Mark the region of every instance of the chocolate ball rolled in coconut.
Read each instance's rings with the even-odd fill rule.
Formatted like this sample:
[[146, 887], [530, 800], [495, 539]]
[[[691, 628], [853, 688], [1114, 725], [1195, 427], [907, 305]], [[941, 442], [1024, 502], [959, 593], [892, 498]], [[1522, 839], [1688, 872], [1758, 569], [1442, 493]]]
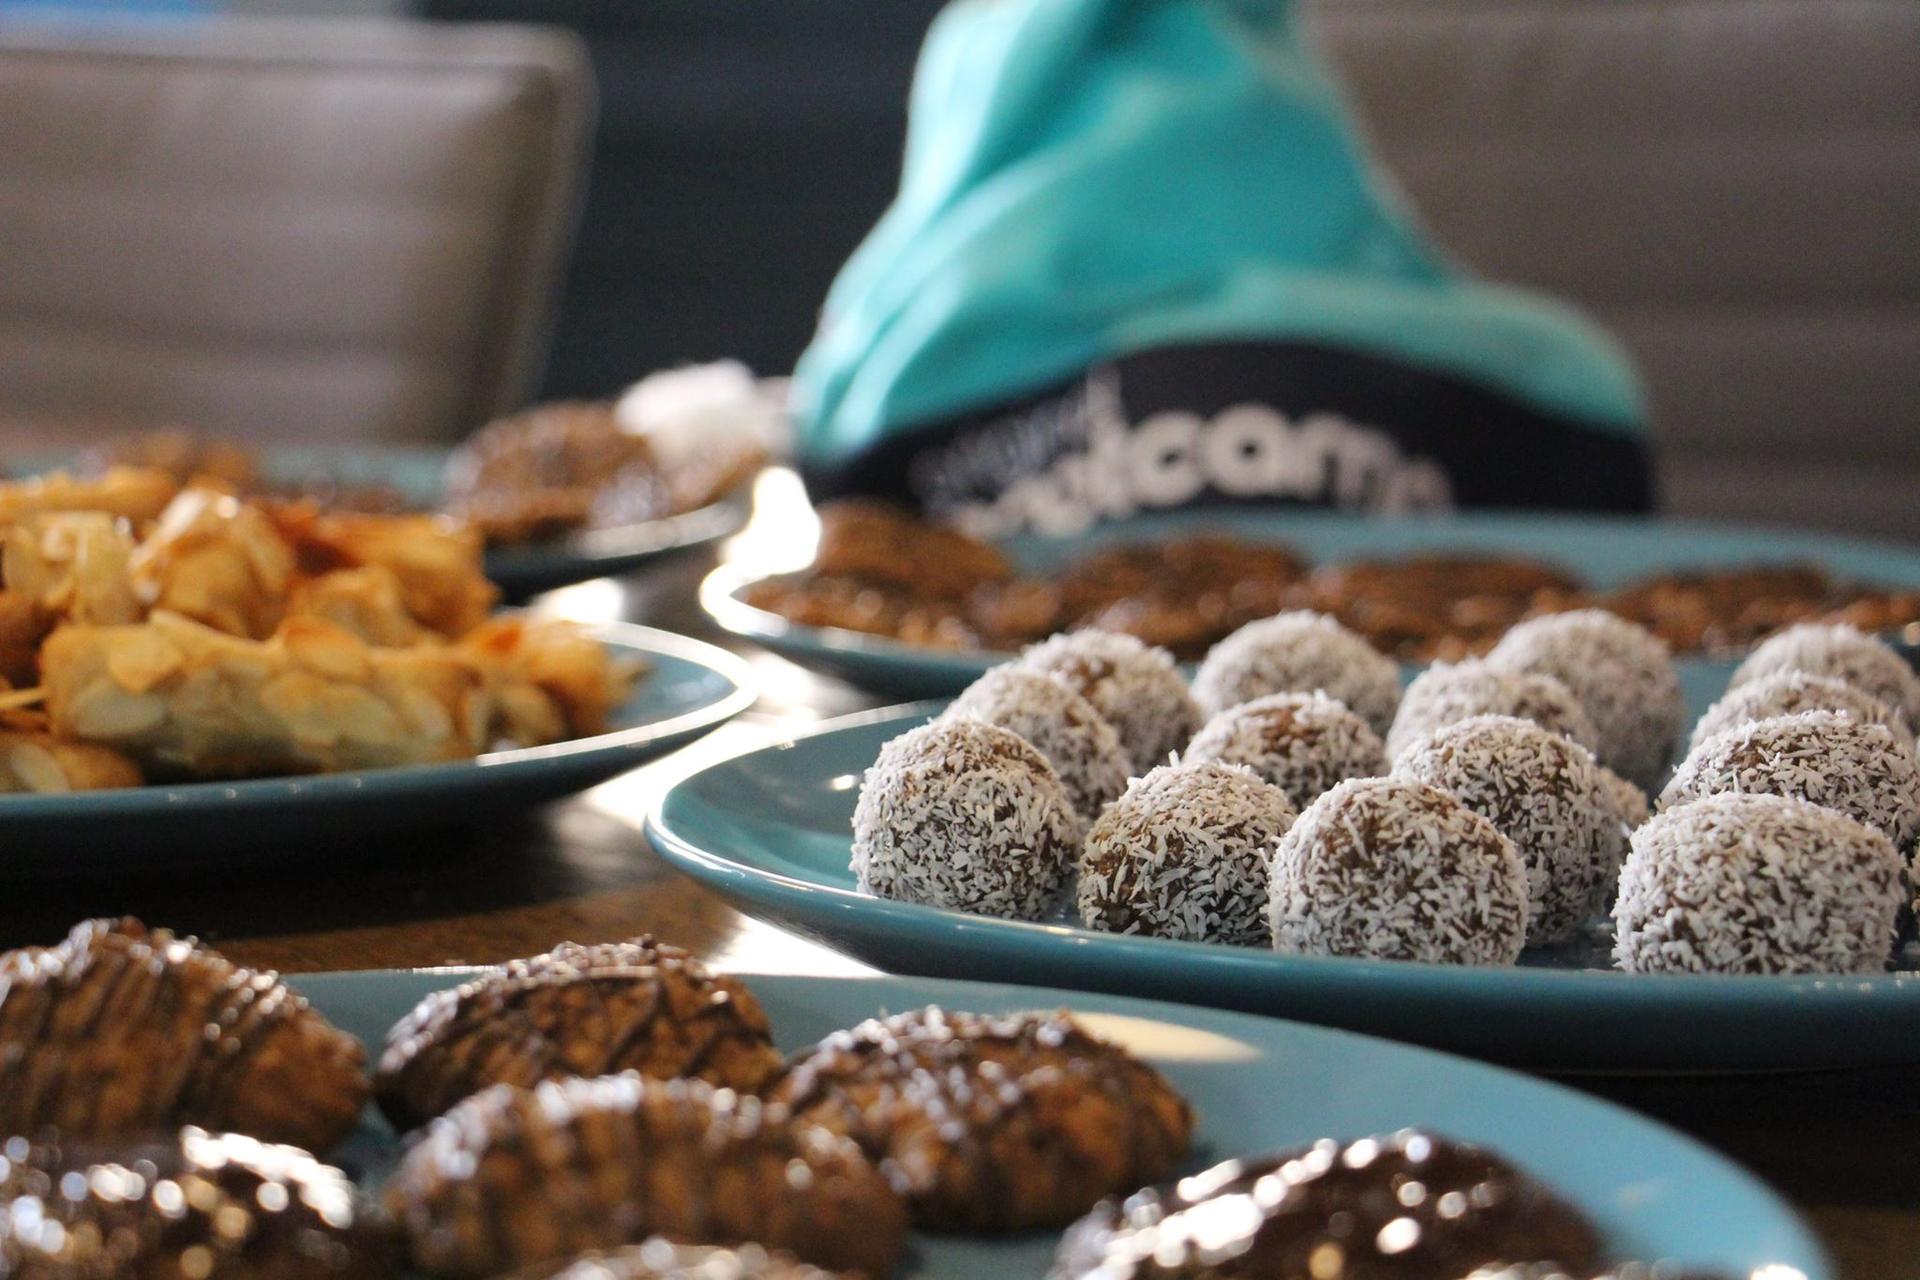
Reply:
[[852, 866], [860, 889], [876, 896], [1014, 919], [1044, 919], [1067, 883], [1081, 824], [1057, 775], [1037, 749], [1014, 733], [977, 720], [958, 718], [926, 724], [886, 743], [865, 777], [853, 820]]
[[1864, 723], [1840, 712], [1810, 711], [1735, 726], [1706, 740], [1683, 761], [1659, 798], [1663, 811], [1714, 794], [1737, 792], [1788, 796], [1831, 808], [1883, 831], [1903, 852], [1910, 851], [1920, 828], [1920, 761], [1882, 725]]
[[1052, 764], [1077, 812], [1089, 821], [1124, 790], [1131, 773], [1130, 760], [1116, 730], [1096, 711], [1092, 704], [1059, 678], [1005, 664], [990, 670], [965, 690], [942, 717], [971, 717], [1008, 730], [1030, 742]]
[[1020, 668], [1056, 676], [1087, 700], [1118, 733], [1134, 771], [1143, 772], [1165, 761], [1188, 741], [1201, 722], [1201, 713], [1170, 654], [1128, 635], [1094, 630], [1082, 630], [1055, 636], [1025, 651], [1017, 662]]
[[1436, 663], [1418, 675], [1405, 690], [1385, 743], [1389, 759], [1396, 760], [1413, 742], [1443, 727], [1479, 715], [1504, 715], [1530, 721], [1593, 750], [1598, 746], [1598, 732], [1571, 692], [1556, 678], [1548, 674], [1500, 669], [1480, 660], [1452, 664]]
[[1904, 901], [1902, 859], [1884, 833], [1831, 808], [1777, 795], [1722, 793], [1664, 810], [1636, 831], [1619, 881], [1614, 957], [1620, 968], [1633, 973], [1862, 973], [1884, 969], [1893, 938], [1896, 912]]
[[1728, 684], [1733, 689], [1777, 672], [1794, 670], [1840, 679], [1902, 712], [1909, 729], [1920, 728], [1920, 676], [1896, 651], [1849, 625], [1808, 623], [1785, 628], [1759, 645], [1736, 669]]
[[1507, 632], [1486, 660], [1497, 668], [1545, 674], [1560, 680], [1584, 710], [1597, 736], [1592, 748], [1599, 760], [1635, 784], [1650, 788], [1658, 783], [1671, 761], [1673, 746], [1683, 727], [1685, 709], [1677, 675], [1666, 645], [1646, 629], [1601, 610], [1583, 610], [1540, 617], [1520, 623]]
[[1386, 754], [1378, 734], [1342, 703], [1321, 693], [1287, 693], [1272, 694], [1221, 711], [1205, 724], [1180, 758], [1186, 762], [1209, 760], [1248, 767], [1266, 781], [1280, 788], [1298, 810], [1338, 783], [1352, 777], [1376, 776], [1387, 772]]
[[1913, 751], [1916, 742], [1904, 714], [1890, 704], [1839, 678], [1798, 670], [1783, 670], [1733, 686], [1701, 716], [1694, 729], [1689, 750], [1729, 728], [1779, 716], [1819, 710], [1845, 714], [1862, 722], [1885, 725], [1902, 747]]
[[1194, 696], [1209, 715], [1272, 693], [1322, 691], [1346, 705], [1380, 735], [1387, 733], [1400, 699], [1399, 666], [1330, 616], [1308, 611], [1292, 611], [1248, 623], [1215, 645], [1201, 663], [1194, 680]]
[[1275, 948], [1290, 953], [1485, 965], [1512, 964], [1523, 948], [1529, 909], [1529, 886], [1525, 867], [1511, 840], [1449, 793], [1406, 776], [1345, 781], [1312, 803], [1284, 836], [1271, 863], [1269, 919]]
[[1478, 716], [1452, 724], [1416, 742], [1399, 758], [1394, 771], [1449, 792], [1511, 840], [1525, 863], [1529, 885], [1528, 943], [1536, 946], [1560, 941], [1576, 932], [1601, 906], [1624, 855], [1625, 836], [1619, 804], [1589, 750], [1530, 721], [1504, 716]]
[[1096, 930], [1252, 946], [1265, 941], [1266, 861], [1274, 842], [1295, 818], [1285, 793], [1243, 767], [1204, 761], [1161, 766], [1132, 782], [1123, 796], [1108, 806], [1089, 834], [1078, 867], [1078, 910], [1085, 925]]

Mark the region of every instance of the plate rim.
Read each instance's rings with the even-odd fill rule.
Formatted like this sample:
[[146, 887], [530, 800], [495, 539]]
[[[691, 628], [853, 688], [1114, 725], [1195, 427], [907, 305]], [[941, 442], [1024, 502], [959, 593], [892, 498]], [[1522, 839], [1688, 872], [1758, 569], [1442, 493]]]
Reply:
[[678, 659], [718, 675], [732, 687], [715, 701], [660, 720], [538, 746], [483, 753], [471, 759], [348, 771], [220, 781], [216, 780], [61, 793], [0, 794], [0, 827], [9, 822], [60, 819], [124, 820], [144, 814], [204, 808], [237, 809], [281, 804], [296, 799], [319, 802], [351, 796], [390, 795], [428, 789], [449, 776], [467, 778], [474, 771], [519, 767], [588, 754], [635, 751], [659, 742], [710, 730], [746, 711], [759, 698], [758, 681], [748, 661], [712, 644], [656, 628], [625, 622], [578, 624], [598, 638], [644, 656], [650, 653]]
[[649, 803], [643, 828], [646, 839], [668, 862], [706, 884], [767, 885], [774, 892], [754, 897], [786, 903], [810, 899], [890, 925], [895, 936], [932, 929], [1006, 935], [1029, 947], [1077, 946], [1086, 954], [1102, 953], [1133, 963], [1168, 953], [1202, 958], [1222, 970], [1259, 975], [1316, 975], [1336, 987], [1368, 987], [1389, 980], [1417, 998], [1444, 987], [1447, 994], [1497, 998], [1515, 992], [1576, 998], [1588, 1006], [1639, 1007], [1652, 997], [1680, 1011], [1703, 1006], [1725, 1013], [1730, 1003], [1766, 1009], [1806, 991], [1830, 1008], [1843, 1004], [1863, 1009], [1920, 1008], [1920, 974], [1810, 975], [1723, 974], [1635, 975], [1612, 970], [1554, 969], [1524, 966], [1460, 966], [1426, 962], [1287, 955], [1269, 949], [1104, 933], [1075, 926], [1006, 919], [861, 894], [857, 889], [815, 883], [701, 847], [671, 825], [665, 811], [696, 780], [751, 757], [791, 749], [795, 744], [879, 723], [909, 723], [949, 701], [933, 699], [884, 707], [825, 720], [770, 742], [746, 744], [675, 778]]
[[[771, 980], [798, 988], [857, 985], [908, 988], [903, 1009], [930, 1003], [949, 1004], [979, 996], [1039, 1008], [1086, 1009], [1148, 1019], [1256, 1043], [1264, 1059], [1284, 1053], [1288, 1037], [1323, 1044], [1332, 1057], [1359, 1048], [1375, 1059], [1386, 1058], [1393, 1069], [1437, 1068], [1452, 1077], [1483, 1083], [1488, 1094], [1521, 1091], [1550, 1100], [1571, 1119], [1601, 1117], [1639, 1142], [1653, 1136], [1672, 1149], [1713, 1168], [1718, 1178], [1738, 1184], [1772, 1215], [1776, 1225], [1811, 1264], [1803, 1280], [1835, 1280], [1834, 1258], [1802, 1212], [1769, 1181], [1701, 1139], [1625, 1105], [1528, 1072], [1429, 1047], [1347, 1029], [1319, 1025], [1275, 1015], [1184, 1004], [1169, 1000], [1066, 988], [1013, 986], [971, 979], [899, 974], [828, 975], [764, 972], [747, 966], [723, 970], [749, 987]], [[292, 989], [306, 997], [303, 985], [318, 977], [333, 987], [400, 977], [446, 978], [453, 985], [497, 969], [497, 964], [293, 972], [281, 975]]]

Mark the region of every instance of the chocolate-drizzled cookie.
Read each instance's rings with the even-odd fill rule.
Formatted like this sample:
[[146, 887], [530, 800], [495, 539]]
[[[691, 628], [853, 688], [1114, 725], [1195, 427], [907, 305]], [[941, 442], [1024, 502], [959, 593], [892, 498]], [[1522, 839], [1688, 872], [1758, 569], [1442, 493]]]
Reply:
[[890, 1273], [903, 1246], [907, 1212], [897, 1196], [853, 1144], [814, 1126], [790, 1124], [787, 1114], [754, 1098], [692, 1080], [661, 1081], [626, 1072], [618, 1076], [545, 1082], [530, 1090], [498, 1085], [474, 1095], [429, 1124], [386, 1188], [386, 1203], [405, 1231], [417, 1267], [450, 1280], [473, 1280], [594, 1249], [611, 1248], [660, 1234], [695, 1243], [759, 1242], [827, 1268], [859, 1270], [876, 1279]]
[[1571, 1275], [1589, 1275], [1599, 1262], [1598, 1236], [1580, 1212], [1496, 1154], [1412, 1129], [1343, 1145], [1329, 1140], [1265, 1159], [1229, 1161], [1178, 1182], [1102, 1203], [1063, 1236], [1051, 1280], [1252, 1280], [1256, 1277], [1311, 1276], [1318, 1280], [1456, 1280], [1489, 1263], [1550, 1262]]
[[1168, 1175], [1188, 1148], [1192, 1119], [1188, 1105], [1154, 1068], [1082, 1029], [1064, 1012], [990, 1017], [929, 1008], [841, 1031], [799, 1055], [768, 1097], [792, 1107], [797, 1118], [851, 1137], [869, 1153], [908, 1200], [918, 1224], [942, 1230], [1003, 1231], [1063, 1222], [1112, 1192]]
[[37, 1143], [15, 1136], [0, 1147], [0, 1274], [16, 1280], [107, 1280], [111, 1277], [181, 1278], [190, 1280], [384, 1280], [395, 1275], [396, 1255], [391, 1235], [377, 1216], [369, 1217], [346, 1176], [299, 1149], [189, 1127], [175, 1134], [119, 1143]]
[[19, 949], [0, 955], [0, 1134], [35, 1133], [52, 1127], [69, 1138], [125, 1135], [192, 1124], [324, 1152], [351, 1131], [368, 1095], [362, 1048], [356, 1040], [332, 1026], [272, 973], [243, 969], [193, 941], [125, 919], [83, 922], [57, 947]]
[[399, 1129], [413, 1128], [484, 1087], [501, 1083], [529, 1087], [545, 1079], [614, 1074], [628, 1069], [659, 1078], [686, 1076], [746, 1092], [757, 1092], [782, 1066], [763, 1012], [750, 991], [732, 979], [715, 976], [683, 950], [644, 938], [628, 942], [589, 946], [566, 943], [546, 954], [510, 963], [459, 987], [431, 994], [390, 1030], [376, 1077], [377, 1100]]
[[644, 1242], [609, 1251], [596, 1251], [514, 1273], [508, 1280], [851, 1280], [850, 1274], [824, 1271], [787, 1254], [768, 1250], [754, 1243], [731, 1246], [688, 1245], [656, 1236]]

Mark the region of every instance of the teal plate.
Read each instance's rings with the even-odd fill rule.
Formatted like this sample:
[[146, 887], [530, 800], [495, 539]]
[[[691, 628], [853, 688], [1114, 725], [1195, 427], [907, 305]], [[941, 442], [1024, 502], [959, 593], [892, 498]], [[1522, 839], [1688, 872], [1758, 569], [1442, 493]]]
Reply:
[[[1192, 1169], [1234, 1156], [1273, 1152], [1326, 1136], [1352, 1138], [1416, 1125], [1499, 1150], [1579, 1206], [1595, 1221], [1607, 1250], [1623, 1258], [1668, 1260], [1733, 1277], [1764, 1271], [1767, 1280], [1828, 1280], [1832, 1270], [1820, 1247], [1776, 1196], [1727, 1160], [1660, 1125], [1571, 1090], [1446, 1056], [1368, 1038], [1265, 1019], [1108, 996], [900, 978], [838, 979], [745, 975], [771, 1019], [780, 1047], [792, 1051], [871, 1016], [933, 1004], [985, 1013], [1067, 1006], [1095, 1030], [1154, 1062], [1195, 1105], [1198, 1120]], [[387, 1028], [427, 993], [461, 981], [468, 971], [325, 973], [291, 980], [323, 1013], [378, 1052]], [[992, 1280], [1045, 1274], [1057, 1235], [1040, 1231], [993, 1240], [916, 1234], [901, 1280]], [[372, 1110], [337, 1159], [367, 1182], [378, 1182], [398, 1155], [392, 1132]]]
[[359, 844], [363, 837], [441, 824], [463, 824], [579, 791], [692, 741], [753, 704], [754, 682], [745, 662], [715, 647], [649, 628], [609, 623], [592, 629], [619, 656], [641, 660], [648, 668], [628, 700], [613, 713], [611, 732], [544, 746], [488, 753], [471, 761], [308, 776], [153, 786], [110, 791], [0, 796], [0, 866], [9, 875], [72, 875], [171, 874], [190, 867], [259, 865], [279, 859], [311, 861], [320, 845], [330, 857], [392, 855], [393, 844]]
[[[1478, 513], [1425, 517], [1363, 517], [1323, 511], [1223, 508], [1130, 519], [1104, 525], [1077, 539], [1022, 536], [1003, 545], [1022, 572], [1043, 573], [1100, 546], [1206, 531], [1292, 546], [1317, 563], [1451, 551], [1503, 553], [1532, 557], [1561, 566], [1599, 589], [1653, 573], [1797, 561], [1821, 564], [1837, 576], [1887, 587], [1920, 587], [1920, 552], [1898, 546], [1819, 535], [1670, 520], [1527, 514]], [[720, 566], [701, 586], [701, 604], [719, 625], [804, 666], [892, 698], [928, 698], [955, 695], [1006, 654], [940, 652], [842, 629], [801, 626], [743, 602], [739, 593], [757, 579], [732, 566]], [[1677, 663], [1690, 709], [1696, 718], [1724, 690], [1733, 662], [1688, 656]]]
[[882, 969], [902, 973], [1061, 985], [1275, 1015], [1380, 1035], [1548, 1071], [1742, 1071], [1920, 1062], [1920, 973], [1843, 977], [1631, 976], [1605, 970], [1607, 941], [1600, 935], [1564, 950], [1528, 954], [1516, 968], [1479, 968], [1281, 955], [1271, 951], [1093, 932], [1074, 924], [1017, 922], [871, 897], [858, 892], [849, 865], [852, 815], [862, 775], [884, 742], [927, 717], [935, 707], [890, 709], [832, 722], [813, 734], [727, 759], [693, 774], [671, 788], [648, 817], [648, 836], [665, 858], [741, 907]]
[[[489, 549], [484, 570], [509, 602], [521, 602], [540, 592], [592, 579], [627, 574], [671, 553], [707, 546], [740, 530], [751, 511], [744, 491], [689, 512], [650, 521], [581, 532], [558, 539]], [[424, 509], [439, 504], [446, 449], [370, 445], [366, 446], [278, 446], [261, 451], [261, 469], [274, 481], [324, 492], [329, 486], [390, 488]], [[9, 460], [19, 472], [30, 473], [68, 464], [70, 455], [36, 453]]]

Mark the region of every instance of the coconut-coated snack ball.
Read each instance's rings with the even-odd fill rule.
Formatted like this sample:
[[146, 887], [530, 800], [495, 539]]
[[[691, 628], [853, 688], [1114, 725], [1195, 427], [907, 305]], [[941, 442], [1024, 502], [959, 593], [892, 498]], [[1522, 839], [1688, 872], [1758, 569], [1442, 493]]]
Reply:
[[1183, 761], [1213, 760], [1245, 766], [1283, 791], [1297, 810], [1337, 784], [1351, 777], [1376, 776], [1387, 772], [1386, 752], [1378, 735], [1345, 705], [1323, 693], [1285, 693], [1271, 694], [1221, 711], [1205, 724], [1181, 756]]
[[1397, 759], [1414, 741], [1447, 725], [1478, 715], [1504, 715], [1529, 720], [1593, 750], [1599, 741], [1596, 729], [1568, 688], [1552, 675], [1501, 669], [1478, 659], [1457, 663], [1435, 663], [1419, 674], [1405, 690], [1386, 741], [1389, 759]]
[[1630, 831], [1648, 820], [1651, 814], [1651, 803], [1645, 790], [1602, 765], [1597, 765], [1603, 780], [1614, 800], [1617, 813], [1624, 828]]
[[1635, 973], [1865, 973], [1885, 968], [1903, 895], [1903, 860], [1884, 833], [1828, 807], [1777, 795], [1721, 793], [1665, 810], [1636, 831], [1619, 881], [1614, 957], [1620, 968]]
[[1016, 734], [976, 719], [940, 719], [888, 741], [866, 774], [853, 819], [852, 865], [860, 889], [875, 896], [1014, 919], [1039, 919], [1048, 915], [1068, 880], [1081, 823], [1058, 776], [1037, 749]]
[[1449, 725], [1414, 743], [1398, 760], [1394, 771], [1444, 790], [1489, 821], [1515, 845], [1526, 867], [1529, 884], [1528, 942], [1534, 946], [1561, 941], [1575, 932], [1600, 908], [1624, 856], [1625, 836], [1619, 802], [1589, 750], [1532, 722], [1505, 716], [1477, 716]]
[[1786, 628], [1761, 643], [1736, 669], [1728, 684], [1731, 689], [1780, 671], [1795, 670], [1840, 679], [1902, 712], [1909, 728], [1920, 728], [1920, 676], [1897, 651], [1848, 625], [1807, 623]]
[[1021, 668], [1056, 676], [1084, 698], [1118, 733], [1134, 771], [1140, 773], [1166, 761], [1188, 741], [1201, 722], [1201, 713], [1170, 654], [1128, 635], [1089, 629], [1057, 635], [1025, 651], [1017, 662]]
[[1281, 840], [1271, 865], [1269, 919], [1275, 949], [1291, 953], [1486, 965], [1513, 964], [1525, 943], [1530, 890], [1524, 864], [1512, 841], [1450, 794], [1408, 776], [1344, 781], [1310, 805]]
[[1377, 735], [1387, 733], [1400, 699], [1399, 665], [1328, 615], [1307, 611], [1290, 611], [1246, 624], [1216, 644], [1201, 663], [1194, 679], [1193, 693], [1208, 715], [1271, 693], [1324, 691], [1363, 718]]
[[1883, 831], [1902, 850], [1910, 849], [1920, 830], [1920, 762], [1912, 751], [1900, 745], [1884, 725], [1864, 723], [1837, 711], [1811, 711], [1738, 725], [1706, 740], [1682, 762], [1659, 799], [1664, 810], [1713, 794], [1735, 792], [1783, 795], [1829, 807]]
[[1030, 742], [1053, 766], [1078, 814], [1089, 821], [1123, 791], [1131, 774], [1130, 761], [1117, 732], [1090, 702], [1057, 677], [1007, 664], [994, 668], [970, 685], [944, 713], [946, 717], [971, 717], [1010, 731]]
[[1693, 730], [1690, 750], [1718, 733], [1738, 725], [1806, 711], [1824, 710], [1845, 714], [1862, 721], [1884, 725], [1902, 746], [1912, 751], [1916, 742], [1902, 711], [1841, 679], [1800, 670], [1784, 670], [1733, 686], [1703, 714]]
[[1284, 792], [1242, 767], [1209, 761], [1163, 765], [1134, 780], [1093, 826], [1079, 861], [1077, 902], [1081, 921], [1095, 930], [1242, 945], [1262, 945], [1266, 939], [1267, 859], [1275, 842], [1296, 817]]
[[1581, 610], [1529, 619], [1508, 630], [1487, 660], [1498, 668], [1547, 674], [1561, 681], [1585, 711], [1597, 735], [1592, 748], [1600, 761], [1634, 783], [1649, 788], [1657, 784], [1671, 760], [1673, 746], [1684, 724], [1685, 708], [1677, 674], [1666, 645], [1646, 629], [1602, 610]]

